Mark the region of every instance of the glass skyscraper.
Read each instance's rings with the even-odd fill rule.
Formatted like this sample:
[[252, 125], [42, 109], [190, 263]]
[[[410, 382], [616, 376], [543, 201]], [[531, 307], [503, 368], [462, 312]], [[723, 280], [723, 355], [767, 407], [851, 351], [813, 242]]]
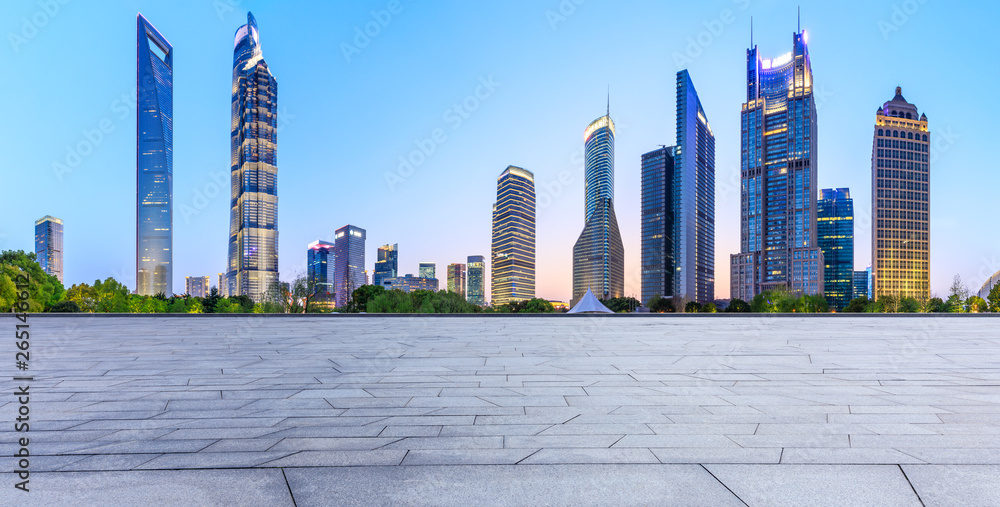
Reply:
[[240, 27], [235, 34], [232, 91], [231, 140], [231, 214], [228, 251], [228, 282], [230, 295], [247, 295], [259, 303], [267, 291], [272, 289], [278, 281], [277, 178], [277, 83], [263, 58], [256, 21], [252, 14], [248, 13], [247, 24]]
[[210, 278], [207, 276], [202, 276], [200, 277], [185, 277], [186, 294], [191, 297], [206, 297], [210, 294], [209, 283]]
[[853, 202], [848, 188], [822, 189], [822, 195], [817, 208], [818, 217], [817, 232], [819, 246], [823, 252], [824, 264], [824, 295], [831, 309], [839, 311], [845, 308], [854, 296], [854, 217]]
[[346, 225], [336, 231], [334, 248], [335, 260], [334, 284], [335, 288], [335, 303], [337, 307], [343, 306], [350, 300], [354, 290], [366, 284], [367, 278], [365, 271], [365, 249], [366, 231], [362, 228], [350, 225]]
[[382, 280], [386, 278], [394, 278], [398, 276], [398, 244], [389, 245], [387, 244], [378, 248], [377, 253], [377, 258], [372, 279], [372, 285], [382, 285]]
[[420, 262], [418, 266], [418, 276], [422, 278], [436, 278], [436, 264], [432, 262]]
[[536, 232], [536, 196], [533, 173], [517, 166], [508, 166], [497, 179], [497, 200], [493, 207], [492, 217], [491, 270], [491, 304], [495, 306], [511, 302], [535, 298]]
[[44, 272], [55, 277], [63, 283], [63, 220], [47, 215], [35, 221], [35, 249], [36, 259]]
[[385, 278], [382, 279], [381, 286], [388, 290], [400, 290], [406, 293], [418, 290], [427, 290], [436, 292], [438, 290], [439, 282], [436, 278], [415, 277], [411, 274], [406, 274], [405, 276]]
[[654, 295], [672, 299], [674, 292], [674, 218], [675, 208], [673, 187], [675, 166], [673, 157], [674, 147], [664, 147], [642, 155], [641, 193], [641, 299], [645, 306]]
[[137, 75], [136, 108], [137, 126], [136, 130], [137, 180], [136, 209], [136, 292], [141, 295], [154, 295], [161, 293], [168, 297], [172, 295], [172, 102], [172, 72], [173, 60], [172, 45], [139, 13], [137, 19]]
[[930, 134], [926, 114], [918, 115], [917, 107], [901, 96], [901, 88], [897, 87], [894, 98], [877, 108], [872, 153], [872, 282], [870, 288], [874, 299], [889, 295], [926, 300], [930, 297], [929, 272], [929, 162]]
[[675, 206], [674, 223], [675, 300], [680, 306], [690, 301], [703, 303], [714, 302], [715, 216], [715, 138], [690, 77], [686, 69], [676, 74], [676, 148], [674, 152], [675, 169], [673, 186]]
[[793, 33], [793, 51], [772, 59], [761, 59], [756, 46], [747, 50], [746, 83], [746, 101], [741, 107], [741, 253], [731, 255], [731, 297], [748, 301], [763, 291], [772, 290], [809, 294], [823, 294], [823, 258], [817, 243], [817, 225], [815, 207], [817, 176], [817, 117], [813, 94], [813, 83], [806, 31]]
[[467, 289], [466, 296], [468, 301], [473, 304], [481, 306], [485, 304], [485, 260], [484, 256], [468, 256], [467, 261]]
[[335, 271], [335, 244], [320, 240], [316, 240], [308, 245], [307, 256], [307, 279], [312, 288], [314, 294], [327, 299], [333, 299], [334, 289]]
[[607, 113], [591, 123], [584, 132], [585, 150], [585, 226], [573, 248], [573, 285], [571, 305], [575, 305], [589, 288], [600, 300], [624, 296], [624, 250], [614, 209], [614, 147], [615, 125]]
[[466, 265], [461, 263], [452, 263], [447, 266], [447, 289], [449, 292], [453, 292], [465, 297], [466, 293]]
[[867, 270], [863, 271], [853, 271], [853, 290], [852, 299], [863, 297], [867, 298], [868, 296], [869, 274]]

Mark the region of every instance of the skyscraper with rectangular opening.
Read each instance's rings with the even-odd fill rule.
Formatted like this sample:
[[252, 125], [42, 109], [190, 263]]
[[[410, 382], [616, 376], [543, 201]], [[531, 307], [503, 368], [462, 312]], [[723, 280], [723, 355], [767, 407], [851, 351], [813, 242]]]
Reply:
[[533, 173], [522, 168], [514, 166], [508, 166], [497, 179], [497, 199], [492, 213], [491, 278], [491, 304], [495, 306], [511, 302], [535, 298], [536, 197]]
[[882, 105], [876, 112], [872, 153], [872, 282], [870, 290], [874, 299], [889, 295], [914, 298], [923, 301], [930, 298], [929, 272], [929, 161], [930, 134], [926, 114], [918, 114], [917, 106], [906, 101], [901, 94], [901, 88], [897, 87], [893, 98]]
[[817, 117], [813, 94], [813, 83], [806, 31], [793, 33], [793, 51], [772, 59], [761, 59], [756, 46], [747, 50], [746, 81], [746, 101], [741, 107], [741, 251], [731, 256], [731, 297], [748, 301], [761, 292], [770, 290], [809, 294], [823, 294], [823, 255], [817, 244], [816, 200], [817, 196]]
[[277, 83], [263, 58], [256, 21], [252, 14], [248, 12], [247, 23], [237, 30], [234, 45], [231, 130], [231, 215], [229, 235], [227, 275], [230, 295], [246, 295], [259, 303], [278, 282], [278, 240], [277, 217], [278, 208], [277, 185]]
[[137, 19], [137, 70], [136, 111], [137, 123], [136, 136], [137, 150], [136, 239], [136, 292], [141, 295], [155, 295], [161, 292], [168, 297], [172, 295], [172, 106], [173, 54], [172, 45], [139, 13]]

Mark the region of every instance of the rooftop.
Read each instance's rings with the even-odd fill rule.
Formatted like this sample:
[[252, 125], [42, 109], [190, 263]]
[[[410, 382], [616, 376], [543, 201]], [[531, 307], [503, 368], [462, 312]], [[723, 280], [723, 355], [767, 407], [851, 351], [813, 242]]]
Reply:
[[[17, 491], [9, 457], [0, 504], [62, 505], [129, 504], [323, 505], [328, 504], [503, 504], [852, 505], [1000, 505], [1000, 343], [995, 316], [600, 316], [494, 317], [470, 316], [131, 316], [31, 315], [30, 397], [30, 433], [13, 433], [18, 382], [7, 381], [0, 438], [11, 456], [18, 437], [30, 436], [30, 492]], [[16, 324], [10, 315], [1, 320], [9, 330]]]

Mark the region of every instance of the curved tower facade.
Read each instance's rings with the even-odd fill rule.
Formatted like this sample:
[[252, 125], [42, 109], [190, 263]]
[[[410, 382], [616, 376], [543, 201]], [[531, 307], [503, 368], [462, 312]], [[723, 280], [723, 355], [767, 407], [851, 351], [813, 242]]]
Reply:
[[173, 47], [140, 13], [137, 17], [137, 132], [136, 273], [136, 292], [141, 295], [154, 295], [162, 293], [169, 298], [172, 294], [172, 75]]
[[492, 223], [491, 270], [491, 304], [495, 306], [511, 302], [535, 298], [535, 253], [536, 241], [535, 230], [536, 208], [536, 197], [533, 173], [519, 167], [509, 166], [500, 176], [497, 181], [497, 200], [493, 207]]
[[605, 299], [624, 296], [624, 250], [614, 210], [614, 147], [615, 125], [608, 114], [592, 122], [585, 131], [585, 226], [573, 249], [573, 280], [572, 305], [576, 304], [589, 287], [598, 298]]
[[257, 23], [249, 12], [247, 24], [240, 27], [235, 34], [232, 91], [231, 142], [231, 212], [227, 280], [230, 295], [246, 295], [259, 302], [278, 281], [277, 176], [277, 84], [262, 56]]

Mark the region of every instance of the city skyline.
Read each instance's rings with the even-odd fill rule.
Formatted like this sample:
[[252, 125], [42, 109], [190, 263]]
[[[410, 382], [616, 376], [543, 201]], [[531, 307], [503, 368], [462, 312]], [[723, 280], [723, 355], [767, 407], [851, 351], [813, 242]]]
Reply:
[[[820, 145], [837, 146], [837, 149], [820, 149], [821, 170], [818, 187], [852, 187], [858, 202], [857, 252], [867, 249], [865, 219], [869, 211], [864, 204], [870, 196], [864, 194], [870, 183], [870, 137], [864, 143], [840, 141], [848, 130], [827, 125], [842, 125], [848, 117], [848, 123], [862, 122], [871, 128], [870, 105], [884, 101], [885, 90], [901, 82], [911, 95], [934, 113], [934, 119], [940, 128], [935, 133], [947, 134], [949, 126], [955, 134], [941, 139], [934, 155], [940, 159], [936, 164], [953, 172], [960, 168], [981, 183], [971, 190], [971, 195], [951, 181], [943, 180], [935, 183], [935, 191], [931, 199], [955, 199], [959, 195], [974, 202], [985, 202], [974, 192], [980, 188], [989, 188], [993, 176], [976, 168], [976, 164], [958, 164], [957, 161], [984, 153], [978, 146], [984, 144], [978, 138], [982, 134], [961, 122], [957, 103], [934, 89], [945, 89], [938, 77], [912, 77], [904, 66], [918, 61], [910, 53], [921, 53], [921, 60], [936, 54], [931, 41], [936, 41], [939, 46], [948, 47], [933, 33], [916, 34], [924, 31], [921, 26], [928, 22], [927, 18], [939, 17], [944, 20], [955, 16], [932, 5], [921, 6], [921, 11], [895, 30], [889, 32], [889, 41], [885, 40], [876, 23], [884, 18], [887, 21], [892, 13], [888, 8], [880, 10], [859, 5], [852, 9], [858, 12], [855, 16], [862, 19], [869, 25], [866, 37], [871, 45], [890, 50], [898, 62], [871, 74], [876, 77], [877, 84], [859, 86], [852, 83], [848, 89], [846, 78], [834, 78], [839, 72], [846, 75], [847, 68], [856, 69], [857, 73], [864, 74], [873, 61], [881, 61], [872, 54], [854, 50], [859, 43], [846, 41], [831, 29], [833, 20], [844, 23], [844, 18], [820, 7], [806, 9], [803, 13], [803, 28], [807, 28], [811, 37], [810, 50], [817, 63], [816, 83], [821, 92], [826, 83], [823, 107], [819, 110], [819, 122], [824, 123], [820, 130]], [[460, 153], [467, 149], [485, 150], [488, 156], [504, 159], [504, 164], [519, 162], [539, 174], [539, 296], [567, 300], [568, 279], [565, 267], [567, 250], [573, 241], [557, 230], [571, 209], [579, 209], [582, 182], [578, 162], [573, 162], [575, 152], [578, 152], [578, 135], [565, 125], [578, 122], [595, 99], [600, 101], [607, 85], [602, 82], [570, 96], [573, 99], [555, 104], [554, 109], [543, 109], [537, 119], [542, 123], [528, 131], [546, 132], [540, 139], [551, 146], [552, 156], [539, 162], [516, 143], [505, 142], [503, 151], [473, 139], [479, 137], [479, 132], [499, 116], [492, 104], [501, 104], [498, 108], [508, 107], [511, 99], [501, 94], [513, 86], [518, 97], [527, 91], [523, 90], [525, 83], [514, 80], [519, 77], [511, 74], [509, 64], [477, 66], [477, 71], [482, 70], [482, 78], [489, 83], [489, 72], [495, 72], [496, 95], [483, 101], [477, 114], [471, 116], [455, 134], [448, 130], [449, 142], [437, 145], [433, 159], [420, 166], [394, 192], [386, 186], [382, 169], [395, 169], [399, 164], [347, 164], [377, 173], [368, 188], [380, 190], [400, 202], [391, 208], [397, 216], [407, 205], [405, 194], [426, 192], [428, 185], [440, 186], [440, 177], [451, 173], [444, 170], [453, 160], [457, 149]], [[773, 55], [782, 52], [788, 33], [794, 28], [794, 5], [776, 5], [772, 10], [754, 7], [741, 11], [738, 5], [720, 4], [719, 8], [731, 8], [736, 21], [722, 25], [726, 30], [710, 46], [701, 47], [702, 55], [693, 59], [693, 67], [702, 70], [694, 74], [707, 76], [699, 83], [712, 83], [698, 87], [707, 115], [714, 119], [713, 127], [719, 143], [717, 150], [719, 154], [717, 181], [720, 190], [718, 195], [716, 265], [725, 266], [718, 259], [738, 250], [732, 247], [732, 223], [734, 218], [731, 181], [734, 139], [731, 90], [720, 94], [720, 73], [738, 74], [742, 65], [737, 63], [734, 71], [732, 64], [734, 52], [739, 60], [748, 39], [749, 14], [754, 14], [758, 28], [755, 31], [762, 53]], [[121, 246], [116, 238], [107, 241], [107, 256], [91, 253], [84, 238], [94, 236], [93, 223], [104, 223], [105, 220], [95, 220], [92, 211], [81, 209], [80, 198], [65, 195], [66, 186], [88, 190], [85, 182], [80, 179], [88, 174], [108, 186], [108, 194], [114, 197], [117, 183], [111, 180], [110, 173], [120, 174], [116, 177], [125, 181], [128, 177], [122, 177], [122, 163], [106, 163], [107, 157], [123, 152], [126, 159], [131, 149], [120, 149], [122, 133], [128, 131], [128, 120], [118, 123], [116, 131], [107, 135], [95, 152], [60, 181], [53, 172], [41, 170], [38, 177], [52, 179], [57, 205], [52, 209], [31, 208], [29, 219], [15, 221], [21, 211], [4, 209], [4, 217], [12, 217], [0, 225], [3, 247], [29, 249], [30, 236], [24, 232], [26, 227], [19, 225], [48, 212], [72, 221], [75, 224], [66, 240], [74, 256], [67, 258], [67, 283], [90, 282], [96, 278], [114, 276], [135, 288], [135, 280], [128, 280], [129, 260], [121, 257]], [[669, 141], [662, 135], [670, 121], [670, 94], [665, 89], [667, 80], [653, 77], [636, 81], [637, 90], [621, 84], [630, 73], [615, 62], [606, 81], [611, 81], [613, 97], [623, 97], [616, 100], [616, 110], [629, 120], [624, 122], [618, 139], [618, 193], [627, 192], [625, 200], [620, 196], [616, 203], [624, 200], [632, 204], [616, 210], [626, 246], [626, 294], [638, 295], [638, 219], [637, 219], [638, 155]], [[178, 273], [216, 273], [225, 261], [209, 240], [217, 235], [199, 233], [207, 228], [218, 229], [226, 221], [225, 214], [219, 215], [218, 200], [211, 200], [212, 174], [220, 164], [202, 162], [191, 165], [191, 156], [208, 149], [211, 152], [218, 149], [213, 140], [213, 147], [206, 148], [191, 142], [191, 136], [217, 138], [219, 127], [216, 121], [209, 121], [206, 127], [201, 126], [203, 114], [210, 114], [214, 107], [202, 107], [195, 114], [188, 102], [185, 102], [185, 115], [177, 115], [177, 118], [185, 118], [186, 130], [177, 129], [177, 136], [185, 135], [186, 181], [183, 196], [180, 189], [175, 192], [176, 234], [184, 233], [184, 246], [174, 245], [175, 255], [185, 255], [184, 264], [176, 267], [173, 281], [176, 286]], [[283, 237], [285, 250], [293, 249], [282, 258], [282, 264], [288, 264], [281, 269], [288, 274], [283, 278], [294, 278], [295, 273], [305, 271], [304, 259], [293, 253], [301, 250], [294, 245], [306, 243], [315, 237], [328, 238], [336, 223], [363, 222], [372, 231], [379, 230], [379, 239], [372, 244], [384, 244], [389, 239], [403, 244], [413, 255], [407, 258], [416, 259], [432, 259], [438, 262], [453, 262], [464, 258], [465, 252], [480, 250], [483, 239], [470, 238], [465, 243], [456, 240], [424, 246], [413, 236], [399, 236], [400, 226], [391, 226], [383, 219], [363, 208], [357, 208], [349, 196], [347, 201], [337, 201], [332, 219], [315, 222], [310, 214], [302, 214], [301, 207], [282, 222], [299, 229], [291, 237], [306, 236], [308, 238], [299, 243]], [[244, 9], [254, 10], [256, 15], [267, 19], [268, 28], [274, 18], [274, 30], [268, 30], [269, 55], [275, 53], [287, 55], [294, 38], [289, 36], [287, 16], [264, 7], [262, 16], [257, 3], [249, 2], [240, 6], [240, 12], [225, 13], [221, 21], [213, 11], [204, 13], [206, 19], [191, 20], [199, 30], [188, 30], [177, 14], [162, 8], [143, 8], [143, 11], [164, 33], [177, 34], [169, 40], [178, 48], [188, 48], [181, 53], [192, 68], [178, 73], [177, 79], [187, 79], [184, 93], [190, 96], [195, 81], [192, 78], [206, 76], [207, 82], [219, 82], [203, 71], [192, 76], [187, 74], [197, 68], [198, 60], [188, 60], [202, 56], [189, 49], [203, 47], [209, 55], [222, 46], [222, 51], [229, 51], [228, 44], [219, 40], [226, 38], [237, 25]], [[944, 293], [955, 271], [971, 283], [979, 281], [982, 259], [989, 259], [992, 250], [988, 240], [968, 233], [970, 229], [963, 229], [964, 214], [947, 214], [961, 206], [935, 205], [931, 221], [940, 220], [947, 226], [934, 229], [942, 232], [932, 238], [932, 264], [940, 263], [936, 269], [932, 266], [932, 292]], [[59, 141], [47, 150], [40, 150], [44, 155], [36, 163], [17, 163], [18, 167], [51, 168], [53, 161], [63, 161], [64, 145], [87, 138], [79, 133], [81, 129], [92, 130], [107, 116], [118, 122], [116, 112], [110, 112], [112, 100], [129, 86], [120, 87], [98, 75], [96, 78], [106, 88], [104, 94], [92, 93], [95, 97], [108, 97], [98, 108], [83, 108], [74, 129], [55, 129]], [[594, 22], [595, 17], [615, 12], [609, 7], [588, 3], [564, 23], [558, 24], [555, 31], [544, 18], [544, 10], [533, 12], [531, 9], [501, 9], [501, 20], [509, 25], [511, 19], [532, 19], [531, 24], [538, 27], [533, 36], [551, 37], [558, 47], [571, 46], [571, 39], [579, 37], [579, 32]], [[408, 4], [383, 33], [350, 62], [341, 61], [334, 65], [355, 77], [372, 72], [371, 66], [382, 68], [386, 61], [385, 47], [392, 47], [414, 29], [406, 16], [411, 14], [417, 19], [427, 13]], [[702, 21], [714, 21], [717, 11], [697, 13], [689, 9], [681, 9], [681, 19], [686, 21], [677, 25], [681, 27], [677, 37], [655, 45], [660, 51], [655, 57], [671, 63], [675, 53], [688, 57], [685, 47], [690, 34], [692, 40], [703, 30]], [[470, 231], [482, 231], [483, 220], [475, 217], [483, 201], [474, 195], [483, 193], [481, 186], [490, 186], [489, 179], [481, 173], [496, 171], [496, 163], [486, 169], [482, 158], [474, 159], [471, 167], [477, 175], [474, 181], [467, 176], [462, 178], [463, 185], [471, 187], [468, 196], [463, 196], [462, 209], [470, 209], [468, 223], [481, 225], [462, 228]], [[33, 59], [45, 50], [69, 28], [65, 24], [71, 17], [85, 14], [67, 7], [61, 15], [36, 38], [18, 49], [16, 64], [25, 64], [27, 54], [34, 52]], [[448, 127], [447, 123], [433, 122], [442, 115], [432, 113], [431, 121], [412, 127], [408, 148], [403, 149], [403, 142], [394, 144], [390, 133], [387, 158], [395, 161], [399, 155], [408, 155], [414, 146], [412, 138], [428, 139], [436, 123]], [[303, 129], [309, 130], [311, 111], [303, 107], [300, 99], [297, 108], [291, 108], [288, 124], [279, 121], [279, 126], [288, 130], [288, 139], [300, 138], [296, 143], [302, 146]], [[354, 26], [364, 26], [369, 7], [378, 10], [384, 7], [376, 4], [355, 9], [349, 7], [340, 8], [348, 21], [333, 39], [350, 43]], [[440, 93], [441, 102], [430, 109], [440, 113], [445, 107], [475, 92], [480, 85], [479, 75], [472, 75], [463, 85], [448, 88], [448, 93]], [[125, 212], [108, 214], [107, 210], [121, 209], [122, 203], [117, 198], [103, 199], [92, 208], [104, 211], [108, 229], [114, 229], [123, 214], [126, 222], [133, 219]], [[283, 195], [305, 196], [309, 193], [294, 189], [302, 180], [316, 174], [307, 172], [310, 169], [299, 161], [299, 173], [282, 190]], [[456, 203], [442, 208], [440, 204], [432, 204], [423, 212], [437, 219], [442, 209], [455, 210]], [[217, 42], [192, 44], [192, 35], [185, 32], [204, 32]], [[205, 86], [213, 97], [212, 102], [219, 102], [219, 91], [228, 89], [229, 84]], [[14, 131], [7, 131], [7, 137], [27, 146], [37, 144]], [[634, 37], [615, 44], [613, 49], [620, 52], [626, 46], [639, 48]], [[724, 286], [728, 283], [720, 273], [716, 278], [718, 297], [726, 297]], [[182, 107], [180, 82], [175, 83], [174, 109]], [[400, 119], [419, 118], [410, 107], [399, 110]], [[855, 268], [863, 269], [868, 263], [863, 253], [856, 253]], [[851, 107], [854, 101], [865, 101], [864, 114], [859, 114]], [[304, 157], [301, 147], [297, 153], [286, 152], [283, 161]], [[554, 129], [553, 116], [567, 117], [562, 126]], [[560, 173], [565, 170], [568, 174], [561, 183], [565, 189], [557, 193], [556, 184], [560, 184]], [[446, 224], [453, 226], [466, 218], [446, 217]], [[208, 206], [201, 208], [197, 192], [208, 197]], [[283, 73], [286, 65], [296, 65], [286, 57], [279, 60]], [[348, 178], [350, 184], [357, 184], [353, 177], [336, 170], [338, 177]], [[25, 185], [21, 175], [13, 175], [12, 183]], [[643, 109], [638, 109], [632, 96], [642, 97]], [[30, 10], [11, 14], [12, 19], [31, 14]], [[15, 160], [25, 159], [21, 148], [10, 151], [16, 152]], [[94, 10], [107, 16], [109, 8], [98, 6]], [[83, 43], [102, 42], [104, 39], [82, 38]], [[651, 11], [651, 16], [663, 20], [662, 11]], [[400, 272], [416, 270], [410, 265], [402, 265]], [[996, 69], [986, 69], [984, 76], [995, 76]], [[219, 160], [216, 156], [201, 156], [205, 161]], [[122, 73], [112, 65], [110, 76]], [[970, 75], [973, 86], [982, 77]], [[126, 14], [122, 8], [116, 18], [122, 20]], [[732, 89], [731, 77], [722, 89]], [[174, 142], [180, 157], [180, 137]], [[448, 97], [468, 86], [469, 89], [453, 97]], [[861, 160], [861, 163], [841, 163], [844, 160]], [[845, 67], [845, 57], [856, 67]], [[361, 119], [362, 124], [371, 124], [374, 119]], [[181, 36], [189, 41], [181, 45], [177, 37]], [[968, 72], [960, 64], [955, 72]], [[571, 112], [558, 112], [560, 107], [570, 108]], [[537, 87], [530, 87], [531, 93], [541, 93]], [[121, 32], [121, 27], [113, 28], [111, 34]], [[29, 73], [25, 81], [35, 83]], [[15, 85], [8, 83], [4, 85], [8, 91]], [[350, 149], [351, 140], [341, 145]], [[987, 111], [997, 106], [987, 103]], [[625, 149], [635, 154], [633, 157], [622, 151]], [[510, 110], [524, 112], [521, 106]], [[918, 39], [928, 39], [926, 46]], [[856, 167], [862, 166], [860, 178]], [[611, 16], [613, 26], [618, 18]], [[223, 104], [229, 117], [228, 104]], [[577, 147], [563, 150], [574, 143]], [[30, 103], [30, 93], [24, 95]], [[295, 86], [302, 86], [301, 78]], [[651, 54], [643, 52], [645, 59]], [[563, 140], [573, 138], [573, 143]], [[134, 10], [127, 17], [135, 16]], [[483, 45], [476, 39], [473, 43]], [[671, 79], [675, 70], [670, 70]], [[68, 123], [75, 124], [71, 117]], [[21, 108], [15, 104], [15, 111]]]

